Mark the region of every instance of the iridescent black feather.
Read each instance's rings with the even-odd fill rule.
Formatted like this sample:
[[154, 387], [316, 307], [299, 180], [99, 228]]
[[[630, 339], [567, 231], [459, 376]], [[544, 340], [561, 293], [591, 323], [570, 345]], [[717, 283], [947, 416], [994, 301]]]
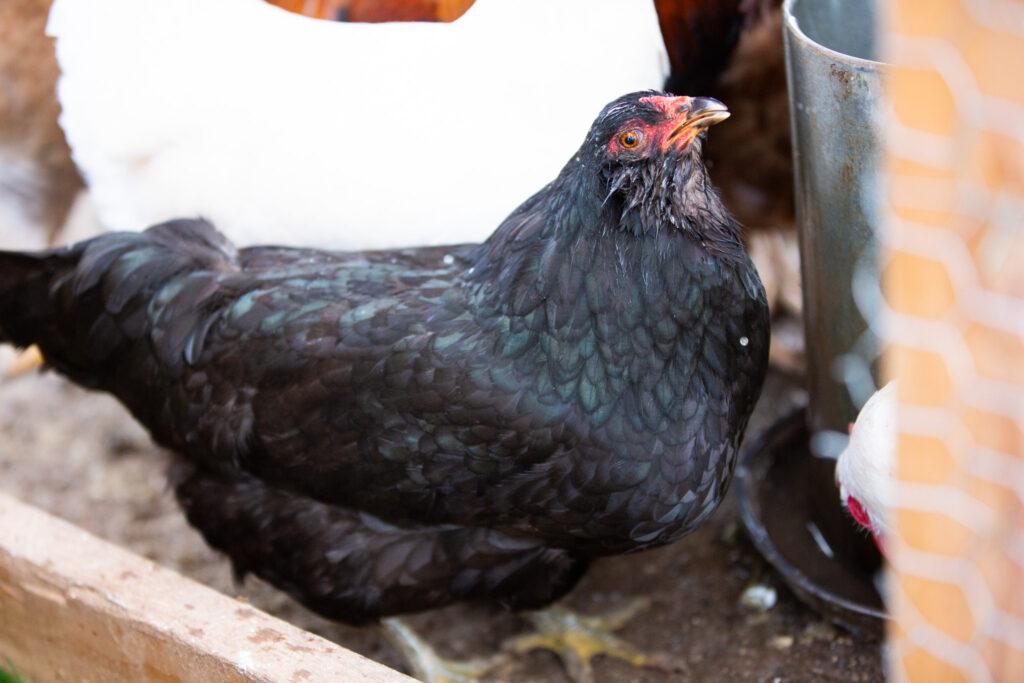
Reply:
[[271, 247], [236, 250], [203, 220], [174, 221], [140, 233], [115, 233], [47, 254], [0, 254], [0, 341], [40, 345], [47, 362], [79, 383], [114, 393], [161, 444], [183, 456], [173, 479], [187, 516], [212, 545], [230, 554], [238, 573], [255, 572], [324, 614], [351, 622], [473, 598], [495, 598], [513, 607], [542, 606], [571, 588], [593, 556], [639, 550], [671, 542], [690, 531], [714, 510], [728, 486], [739, 441], [760, 391], [767, 363], [768, 315], [764, 292], [739, 239], [739, 227], [724, 211], [701, 163], [700, 141], [630, 162], [608, 155], [608, 143], [629, 120], [655, 121], [663, 115], [638, 92], [606, 106], [580, 150], [555, 181], [521, 205], [483, 245], [350, 254]]

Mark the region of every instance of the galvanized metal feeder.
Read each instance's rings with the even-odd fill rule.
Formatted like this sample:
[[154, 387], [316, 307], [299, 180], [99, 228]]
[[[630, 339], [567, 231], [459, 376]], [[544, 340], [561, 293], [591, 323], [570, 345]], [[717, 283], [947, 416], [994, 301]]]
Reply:
[[743, 519], [756, 545], [803, 600], [842, 625], [860, 631], [881, 624], [885, 607], [871, 580], [881, 561], [871, 543], [859, 536], [841, 508], [831, 461], [813, 456], [810, 447], [814, 434], [827, 430], [844, 432], [857, 415], [857, 407], [871, 392], [878, 345], [865, 317], [871, 317], [871, 292], [877, 290], [876, 240], [879, 150], [877, 114], [882, 96], [881, 76], [884, 65], [876, 61], [874, 0], [786, 0], [784, 5], [786, 62], [793, 138], [797, 220], [800, 244], [809, 400], [808, 408], [773, 425], [743, 454], [737, 476]]

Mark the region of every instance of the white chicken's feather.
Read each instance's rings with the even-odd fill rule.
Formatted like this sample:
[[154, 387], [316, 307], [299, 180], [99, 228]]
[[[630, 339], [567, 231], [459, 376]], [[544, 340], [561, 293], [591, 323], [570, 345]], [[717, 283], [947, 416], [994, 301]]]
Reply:
[[840, 486], [840, 494], [844, 503], [851, 496], [861, 503], [870, 518], [874, 533], [884, 538], [890, 534], [890, 511], [892, 503], [892, 479], [896, 448], [896, 415], [897, 383], [893, 381], [874, 393], [861, 409], [851, 430], [848, 443], [836, 462], [836, 479]]
[[62, 70], [58, 91], [63, 110], [61, 122], [105, 227], [132, 231], [175, 216], [205, 215], [238, 244], [276, 242], [338, 248], [369, 248], [476, 241], [484, 239], [513, 208], [551, 179], [574, 152], [603, 104], [627, 91], [661, 87], [668, 64], [652, 0], [480, 0], [456, 23], [352, 24], [316, 20], [289, 13], [258, 0], [55, 0], [48, 25]]

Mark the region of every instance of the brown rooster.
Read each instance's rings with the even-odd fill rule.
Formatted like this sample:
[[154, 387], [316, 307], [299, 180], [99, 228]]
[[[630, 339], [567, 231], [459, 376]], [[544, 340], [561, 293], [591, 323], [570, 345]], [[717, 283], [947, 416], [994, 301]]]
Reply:
[[452, 21], [458, 18], [473, 4], [473, 0], [267, 0], [272, 4], [287, 10], [315, 18], [372, 23], [395, 21]]

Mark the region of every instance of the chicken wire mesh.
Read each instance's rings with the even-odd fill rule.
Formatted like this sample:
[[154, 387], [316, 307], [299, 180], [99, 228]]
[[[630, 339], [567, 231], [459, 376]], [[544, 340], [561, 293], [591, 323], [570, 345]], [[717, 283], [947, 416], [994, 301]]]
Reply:
[[[996, 681], [1024, 677], [1024, 458], [1024, 84], [1018, 72], [1024, 61], [1024, 3], [1007, 0], [897, 0], [887, 5], [883, 42], [890, 70], [885, 125], [881, 250], [878, 266], [882, 283], [865, 277], [854, 283], [858, 302], [882, 344], [883, 376], [899, 380], [899, 451], [894, 490], [896, 536], [889, 552], [888, 602], [896, 620], [890, 630], [889, 670], [893, 680], [934, 681]], [[846, 382], [857, 404], [872, 390], [866, 367], [846, 366]]]

